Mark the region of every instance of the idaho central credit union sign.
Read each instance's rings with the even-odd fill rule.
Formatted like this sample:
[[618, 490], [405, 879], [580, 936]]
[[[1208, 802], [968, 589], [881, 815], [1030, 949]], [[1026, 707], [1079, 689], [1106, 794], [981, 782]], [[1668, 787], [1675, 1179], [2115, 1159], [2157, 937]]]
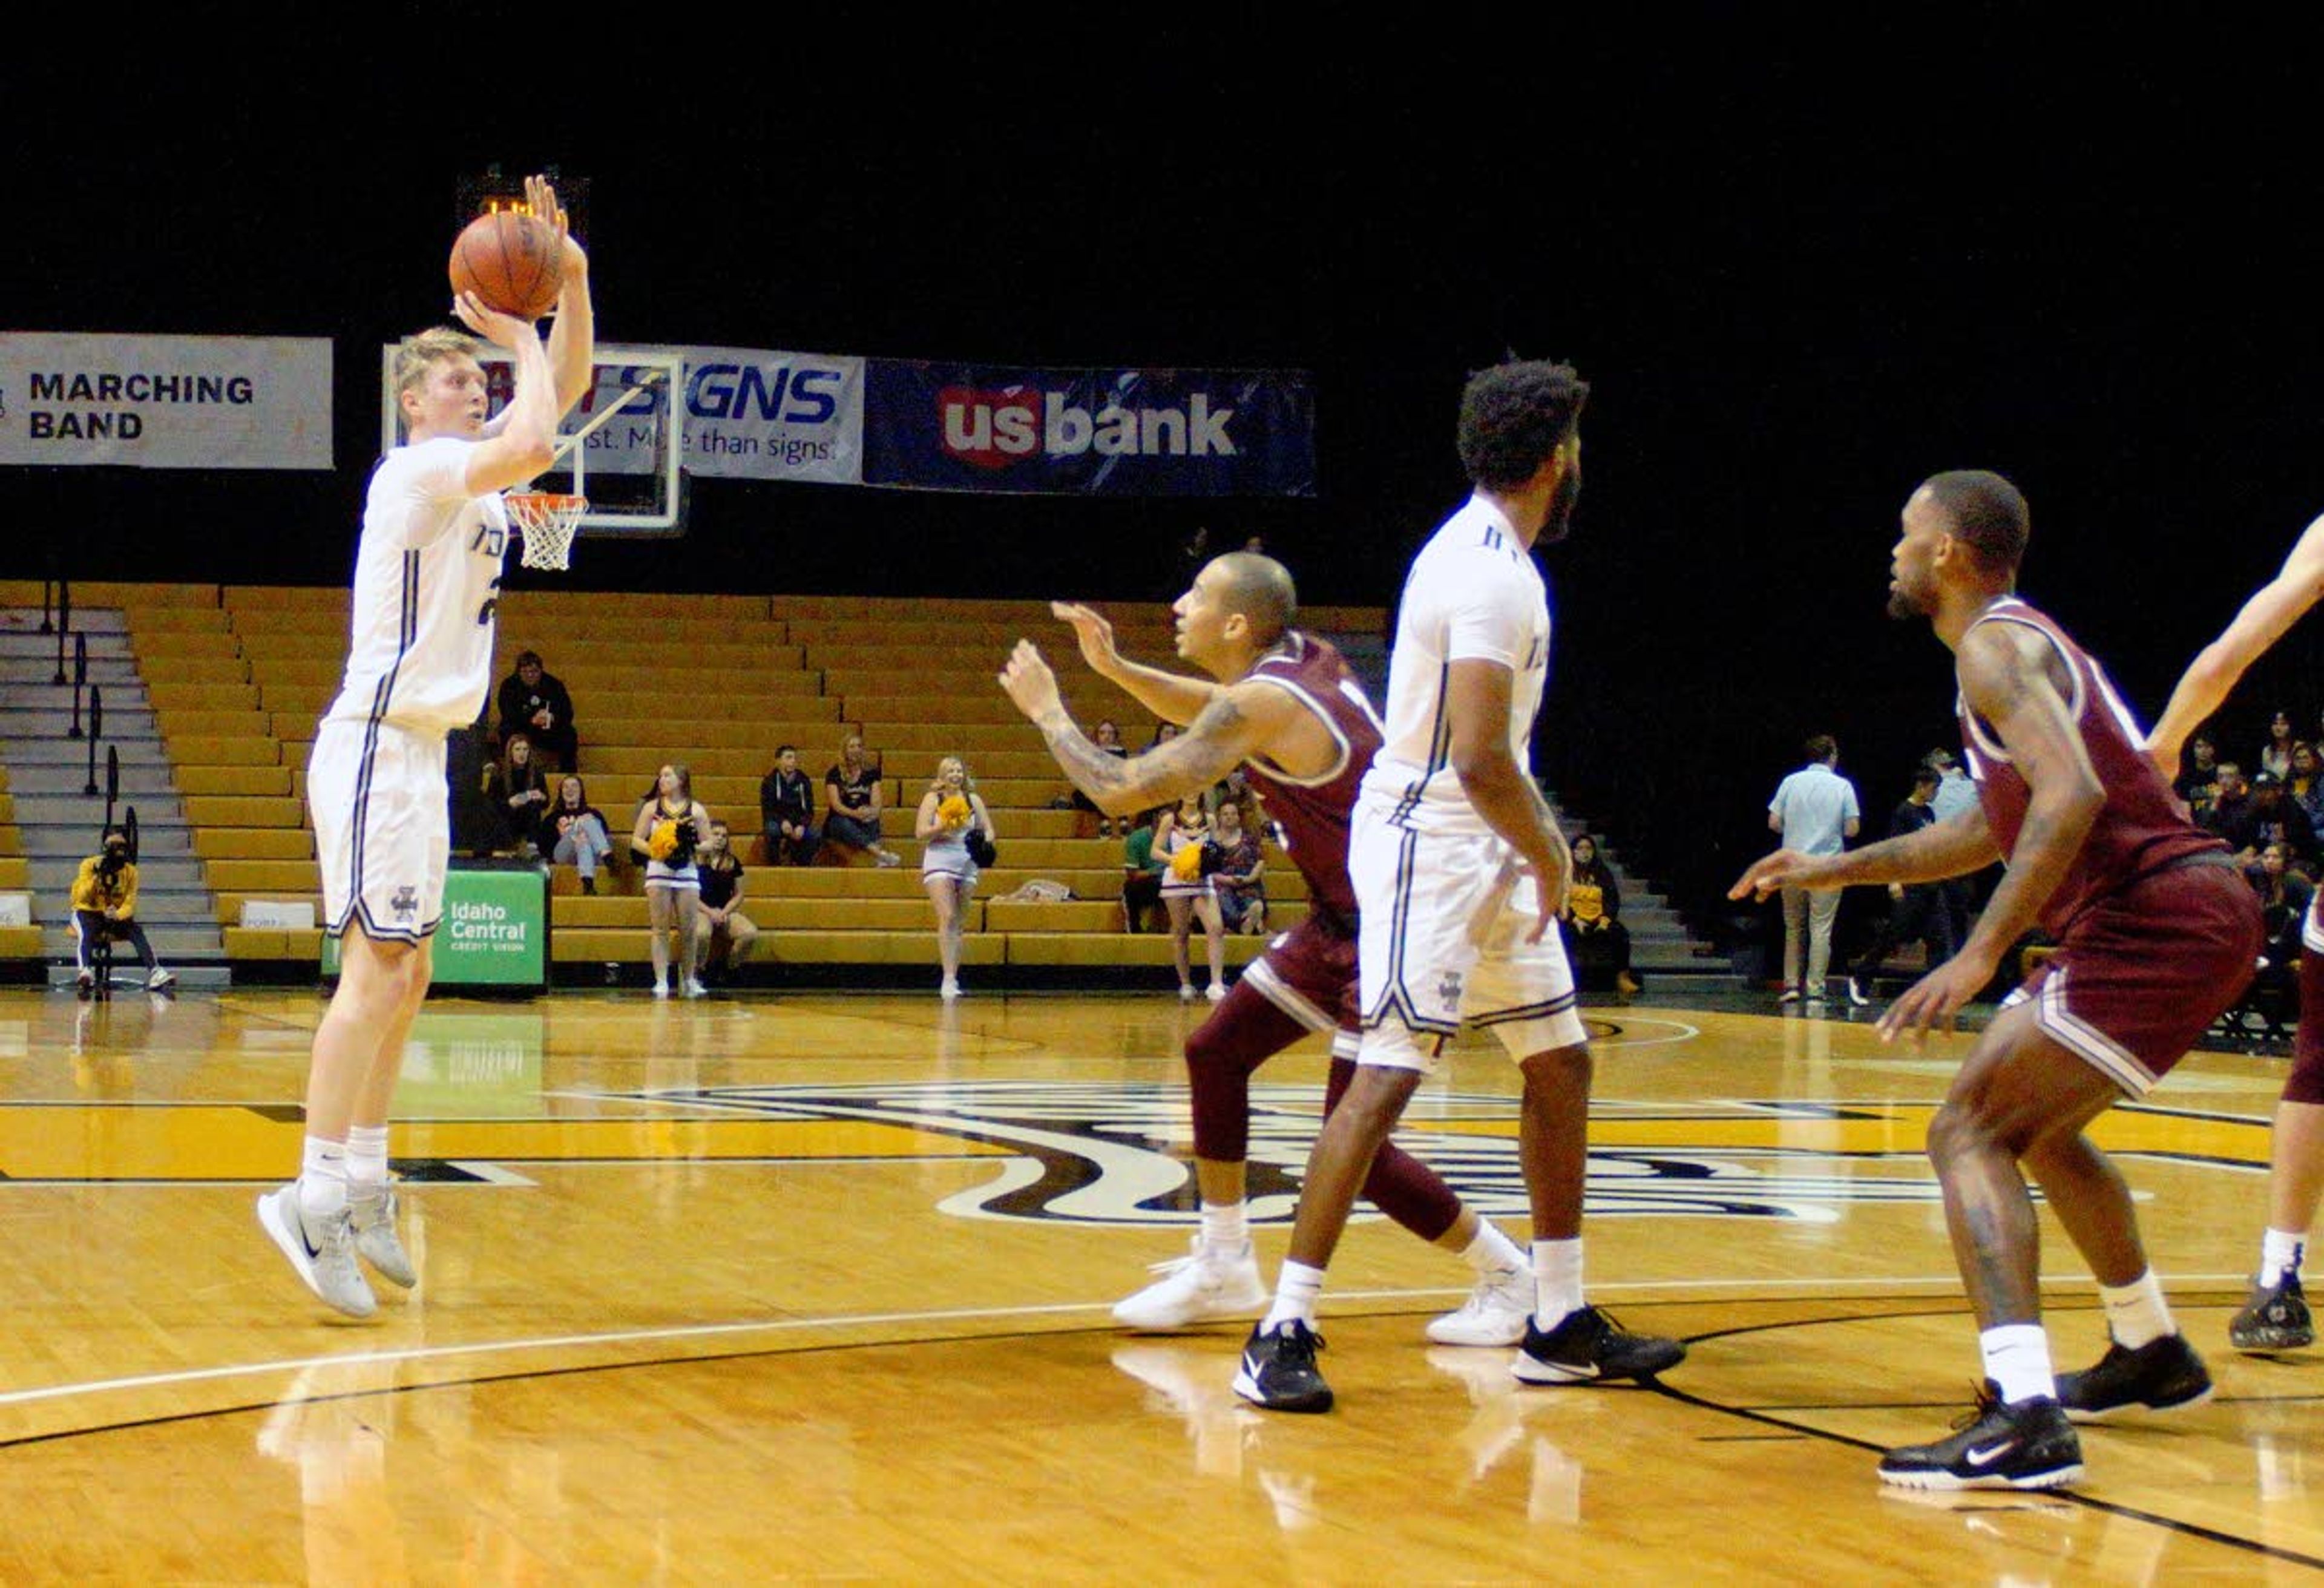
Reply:
[[1148, 496], [1313, 495], [1315, 491], [1313, 387], [1305, 371], [1088, 370], [997, 369], [925, 362], [868, 360], [862, 474], [866, 485], [940, 490]]

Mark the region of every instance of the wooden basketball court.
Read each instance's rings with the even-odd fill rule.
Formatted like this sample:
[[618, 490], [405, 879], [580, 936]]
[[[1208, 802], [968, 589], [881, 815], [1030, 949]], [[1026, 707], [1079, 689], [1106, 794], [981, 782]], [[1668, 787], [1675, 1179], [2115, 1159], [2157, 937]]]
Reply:
[[[1629, 1324], [1689, 1338], [1692, 1355], [1657, 1389], [1519, 1390], [1501, 1353], [1429, 1347], [1421, 1325], [1466, 1294], [1466, 1269], [1378, 1220], [1352, 1228], [1325, 1297], [1326, 1366], [1342, 1406], [1322, 1418], [1258, 1414], [1229, 1390], [1242, 1325], [1170, 1338], [1120, 1333], [1105, 1309], [1185, 1246], [1187, 1122], [1176, 1051], [1208, 1006], [1142, 996], [975, 996], [949, 1010], [924, 994], [672, 1002], [577, 993], [515, 1005], [439, 1001], [421, 1019], [392, 1141], [422, 1287], [365, 1325], [331, 1322], [254, 1223], [253, 1199], [295, 1166], [312, 992], [77, 1003], [63, 994], [0, 995], [0, 1579], [11, 1582], [1440, 1581], [2260, 1582], [2324, 1570], [2324, 1362], [2239, 1357], [2223, 1337], [2256, 1245], [2279, 1060], [2207, 1053], [2103, 1129], [2137, 1190], [2155, 1260], [2220, 1391], [2199, 1409], [2085, 1431], [2088, 1482], [2062, 1494], [1904, 1498], [1875, 1482], [1877, 1449], [1940, 1434], [1978, 1376], [1975, 1345], [1920, 1141], [1963, 1043], [1883, 1049], [1863, 1022], [1649, 1006], [1599, 1010], [1590, 1290]], [[1510, 1068], [1490, 1047], [1464, 1043], [1420, 1094], [1405, 1139], [1522, 1240]], [[1311, 1044], [1261, 1072], [1252, 1153], [1270, 1279], [1315, 1113], [1322, 1051]], [[2094, 1289], [2050, 1224], [2051, 1324], [2064, 1366], [2103, 1348]]]

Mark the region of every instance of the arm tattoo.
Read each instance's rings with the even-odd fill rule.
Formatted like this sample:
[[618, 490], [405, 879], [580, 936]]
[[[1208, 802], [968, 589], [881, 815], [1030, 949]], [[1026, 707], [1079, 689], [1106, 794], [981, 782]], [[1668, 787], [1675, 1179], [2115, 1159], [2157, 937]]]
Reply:
[[1148, 807], [1206, 787], [1222, 777], [1244, 757], [1248, 722], [1227, 692], [1220, 692], [1182, 734], [1157, 748], [1126, 760], [1107, 754], [1092, 743], [1059, 707], [1046, 713], [1037, 723], [1054, 758], [1078, 790], [1101, 806], [1121, 809]]

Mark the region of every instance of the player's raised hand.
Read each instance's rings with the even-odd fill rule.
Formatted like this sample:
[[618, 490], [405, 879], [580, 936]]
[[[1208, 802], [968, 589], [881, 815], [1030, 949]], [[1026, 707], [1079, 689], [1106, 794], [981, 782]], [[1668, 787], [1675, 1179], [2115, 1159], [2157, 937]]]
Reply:
[[1780, 849], [1756, 862], [1729, 891], [1728, 898], [1739, 900], [1748, 895], [1762, 900], [1786, 886], [1816, 886], [1817, 858], [1791, 849]]
[[1052, 602], [1052, 614], [1074, 626], [1083, 658], [1093, 669], [1103, 673], [1120, 660], [1110, 622], [1093, 609], [1080, 603]]
[[1002, 688], [1024, 716], [1037, 723], [1050, 711], [1062, 708], [1055, 674], [1031, 642], [1020, 639], [998, 679]]
[[493, 309], [473, 291], [456, 294], [453, 306], [455, 315], [472, 329], [495, 346], [512, 350], [519, 346], [522, 338], [530, 337], [538, 339], [538, 334], [530, 321]]
[[552, 183], [544, 176], [536, 174], [525, 178], [525, 202], [531, 215], [554, 228], [566, 267], [586, 269], [587, 263], [586, 253], [569, 233], [569, 217], [559, 202]]

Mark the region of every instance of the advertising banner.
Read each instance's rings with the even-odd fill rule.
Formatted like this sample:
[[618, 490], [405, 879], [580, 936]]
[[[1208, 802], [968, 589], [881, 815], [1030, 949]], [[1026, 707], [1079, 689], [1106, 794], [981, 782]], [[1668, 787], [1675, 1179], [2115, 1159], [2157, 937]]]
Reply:
[[0, 464], [220, 469], [327, 469], [332, 466], [332, 350], [327, 339], [0, 332]]
[[1315, 492], [1313, 386], [1306, 372], [1004, 368], [879, 359], [869, 361], [862, 476], [865, 485], [919, 489], [1147, 496], [1313, 495]]
[[[537, 867], [524, 864], [467, 866], [455, 864], [447, 876], [443, 913], [433, 939], [433, 985], [546, 990], [549, 960], [548, 876]], [[327, 937], [322, 947], [320, 974], [327, 979], [339, 974], [339, 943]]]

